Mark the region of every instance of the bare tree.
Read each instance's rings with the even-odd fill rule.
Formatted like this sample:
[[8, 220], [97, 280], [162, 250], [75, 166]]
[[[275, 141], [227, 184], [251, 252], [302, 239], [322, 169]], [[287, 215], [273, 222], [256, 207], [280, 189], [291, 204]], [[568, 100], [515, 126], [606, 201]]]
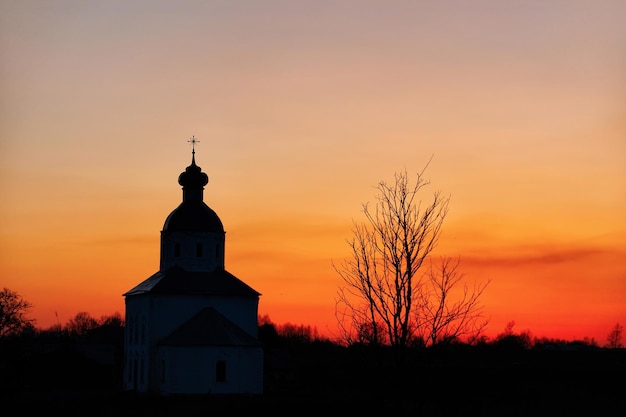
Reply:
[[623, 346], [621, 341], [624, 333], [624, 327], [620, 323], [616, 323], [616, 324], [608, 335], [607, 339], [607, 347], [613, 349], [622, 348]]
[[489, 322], [483, 317], [483, 307], [479, 301], [489, 282], [475, 283], [471, 286], [465, 282], [466, 274], [459, 272], [460, 258], [455, 259], [448, 257], [441, 257], [438, 264], [432, 260], [419, 289], [419, 303], [415, 311], [415, 326], [418, 339], [427, 345], [434, 345], [453, 341], [465, 337], [470, 341], [477, 340]]
[[32, 304], [25, 300], [16, 292], [5, 287], [0, 292], [0, 338], [10, 335], [17, 334], [26, 329], [34, 327], [35, 320], [26, 317], [27, 312], [32, 308]]
[[418, 193], [430, 183], [424, 177], [424, 170], [417, 174], [416, 181], [412, 185], [406, 170], [395, 174], [394, 183], [380, 182], [377, 187], [376, 205], [372, 210], [367, 203], [362, 205], [366, 221], [362, 223], [354, 222], [353, 236], [348, 242], [352, 255], [338, 265], [333, 265], [343, 282], [337, 292], [335, 313], [343, 341], [348, 344], [356, 342], [403, 347], [420, 340], [424, 343], [436, 343], [465, 335], [477, 334], [485, 326], [477, 322], [482, 313], [478, 301], [486, 285], [470, 288], [464, 287], [460, 298], [453, 298], [453, 291], [465, 277], [457, 271], [458, 262], [443, 260], [439, 270], [432, 268], [425, 274], [420, 271], [425, 261], [437, 245], [443, 223], [448, 211], [449, 198], [436, 191], [430, 203], [423, 203], [418, 198]]

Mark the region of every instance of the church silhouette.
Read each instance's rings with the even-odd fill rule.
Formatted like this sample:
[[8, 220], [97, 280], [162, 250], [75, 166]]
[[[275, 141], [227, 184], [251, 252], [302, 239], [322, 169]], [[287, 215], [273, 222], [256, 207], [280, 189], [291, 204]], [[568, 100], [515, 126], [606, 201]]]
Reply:
[[192, 155], [191, 164], [178, 176], [178, 182], [182, 187], [182, 203], [167, 216], [161, 234], [159, 271], [123, 294], [125, 298], [126, 319], [124, 355], [123, 390], [166, 395], [175, 394], [261, 394], [263, 390], [263, 348], [257, 336], [259, 293], [225, 269], [225, 232], [220, 218], [203, 200], [204, 187], [208, 184], [208, 177], [195, 162], [195, 145], [198, 139], [191, 137]]

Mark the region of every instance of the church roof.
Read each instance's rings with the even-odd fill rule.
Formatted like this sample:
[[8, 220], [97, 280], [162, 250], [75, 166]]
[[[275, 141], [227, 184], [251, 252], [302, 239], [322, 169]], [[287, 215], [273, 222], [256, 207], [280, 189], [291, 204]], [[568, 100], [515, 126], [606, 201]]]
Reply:
[[220, 268], [210, 272], [190, 272], [178, 267], [173, 267], [165, 271], [160, 271], [154, 274], [127, 292], [122, 296], [129, 296], [150, 293], [150, 294], [197, 295], [238, 296], [251, 297], [259, 297], [259, 293], [229, 272]]
[[224, 228], [222, 223], [215, 211], [210, 208], [207, 204], [202, 201], [187, 200], [183, 202], [169, 214], [165, 221], [163, 228], [163, 232], [180, 231], [195, 231], [224, 233]]
[[158, 345], [181, 346], [199, 345], [226, 346], [261, 346], [261, 343], [255, 338], [244, 331], [213, 308], [207, 307], [194, 316], [169, 335], [160, 341]]

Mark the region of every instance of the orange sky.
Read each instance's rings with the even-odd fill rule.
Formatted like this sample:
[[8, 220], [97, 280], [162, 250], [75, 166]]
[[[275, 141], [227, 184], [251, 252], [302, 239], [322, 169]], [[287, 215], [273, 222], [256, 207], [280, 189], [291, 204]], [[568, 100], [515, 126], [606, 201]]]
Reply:
[[392, 179], [395, 171], [418, 172], [433, 157], [426, 174], [432, 181], [423, 198], [427, 200], [436, 189], [452, 197], [438, 253], [459, 256], [469, 280], [492, 280], [483, 299], [491, 322], [487, 332], [491, 337], [515, 320], [514, 330], [567, 339], [593, 337], [602, 344], [614, 324], [626, 324], [626, 72], [626, 3], [618, 1], [499, 2], [309, 1], [218, 2], [106, 1], [0, 2], [0, 286], [10, 287], [35, 305], [31, 315], [44, 328], [84, 310], [97, 317], [125, 309], [121, 294], [158, 270], [159, 234], [166, 216], [179, 204], [182, 195], [176, 177], [190, 162], [189, 136], [198, 137], [197, 162], [210, 177], [204, 199], [218, 214], [226, 227], [226, 268], [262, 293], [259, 310], [277, 323], [309, 324], [328, 334], [335, 334], [334, 297], [340, 281], [331, 264], [347, 255], [352, 219], [360, 219], [361, 203], [373, 200], [376, 182]]

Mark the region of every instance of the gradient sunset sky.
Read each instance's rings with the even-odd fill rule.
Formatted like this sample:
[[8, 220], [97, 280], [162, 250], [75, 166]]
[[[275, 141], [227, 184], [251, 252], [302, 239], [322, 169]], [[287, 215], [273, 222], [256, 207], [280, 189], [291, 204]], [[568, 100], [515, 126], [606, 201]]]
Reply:
[[146, 1], [1, 1], [0, 7], [0, 287], [9, 287], [35, 305], [31, 315], [43, 329], [86, 311], [96, 317], [125, 311], [122, 294], [158, 270], [160, 233], [166, 217], [183, 198], [176, 178], [191, 162], [190, 136], [197, 137], [196, 162], [209, 176], [204, 201], [219, 214], [226, 230], [226, 268], [262, 294], [258, 310], [276, 322], [312, 325], [322, 334], [335, 335], [334, 300], [340, 279], [332, 266], [347, 255], [353, 220], [362, 220], [361, 204], [375, 199], [375, 185], [402, 170], [417, 174], [433, 157], [424, 175], [432, 181], [421, 196], [427, 202], [437, 190], [452, 198], [437, 253], [459, 257], [468, 282], [491, 280], [482, 300], [490, 320], [487, 336], [500, 334], [508, 322], [515, 321], [514, 331], [530, 330], [533, 336], [570, 339], [595, 338], [601, 345], [616, 322], [626, 326], [626, 2], [622, 1]]

